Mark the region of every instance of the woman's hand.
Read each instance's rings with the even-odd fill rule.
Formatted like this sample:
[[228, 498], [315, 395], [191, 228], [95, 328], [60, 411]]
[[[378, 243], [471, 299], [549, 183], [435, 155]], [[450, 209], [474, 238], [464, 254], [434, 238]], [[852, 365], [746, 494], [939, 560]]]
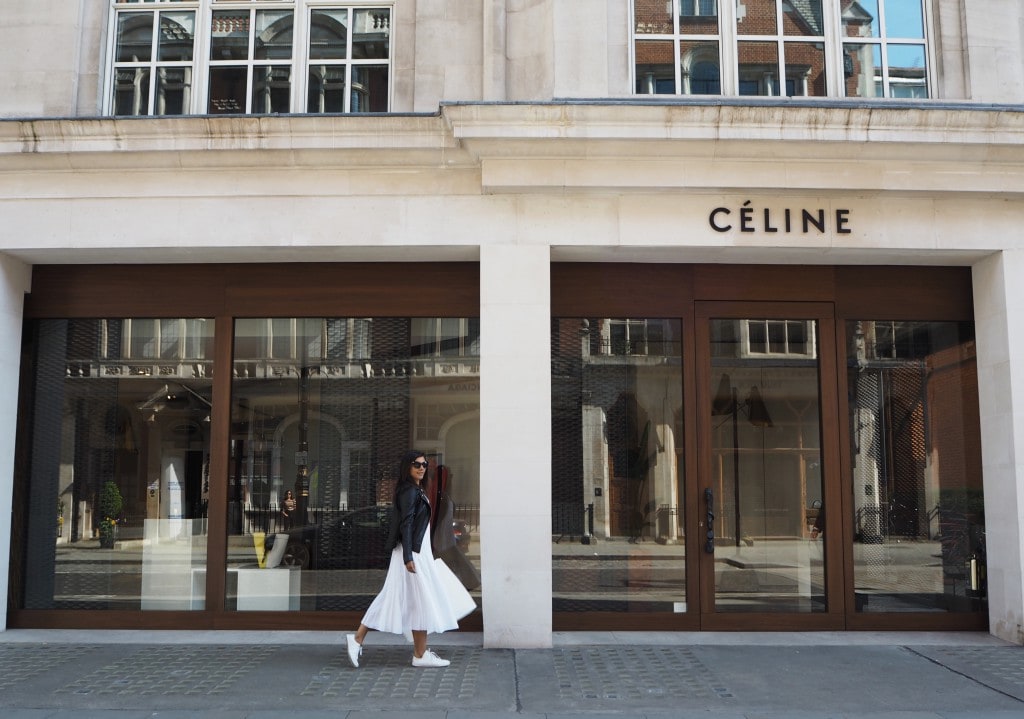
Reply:
[[405, 566], [408, 572], [412, 573], [416, 573], [415, 563], [411, 560], [405, 564]]

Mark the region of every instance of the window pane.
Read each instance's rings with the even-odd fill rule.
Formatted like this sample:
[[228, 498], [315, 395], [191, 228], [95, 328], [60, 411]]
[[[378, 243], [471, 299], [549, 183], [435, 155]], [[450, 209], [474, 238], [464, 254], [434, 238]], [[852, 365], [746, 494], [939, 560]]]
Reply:
[[156, 100], [155, 115], [180, 115], [186, 113], [189, 109], [191, 100], [192, 72], [191, 67], [157, 67], [158, 82]]
[[696, 42], [680, 41], [682, 94], [687, 95], [721, 95], [721, 80], [718, 42]]
[[789, 36], [824, 36], [824, 32], [822, 8], [821, 0], [804, 0], [800, 2], [783, 2], [783, 34]]
[[737, 3], [736, 12], [737, 32], [741, 35], [772, 35], [777, 34], [776, 0], [746, 0]]
[[195, 22], [195, 14], [191, 12], [165, 12], [160, 15], [160, 34], [158, 52], [158, 58], [162, 61], [191, 61], [193, 57]]
[[390, 13], [387, 9], [380, 8], [371, 10], [357, 10], [354, 14], [352, 58], [357, 59], [387, 59], [389, 55]]
[[307, 112], [314, 113], [344, 113], [344, 102], [346, 90], [345, 83], [346, 67], [342, 65], [320, 65], [310, 67], [309, 74]]
[[126, 68], [117, 68], [115, 72], [114, 103], [113, 111], [114, 115], [131, 116], [144, 116], [149, 114], [150, 81], [151, 77], [149, 68], [143, 67], [128, 67]]
[[254, 40], [254, 59], [261, 60], [274, 59], [284, 60], [292, 58], [293, 22], [293, 13], [289, 11], [256, 11], [256, 34]]
[[886, 36], [890, 38], [924, 39], [923, 7], [920, 0], [886, 0], [885, 7], [886, 14], [885, 21]]
[[853, 38], [860, 37], [879, 37], [880, 33], [879, 26], [879, 17], [878, 0], [859, 0], [858, 2], [848, 3], [843, 3], [842, 15], [843, 31], [844, 36]]
[[155, 347], [158, 338], [150, 333], [158, 327], [197, 327], [193, 319], [136, 320], [54, 319], [27, 324], [34, 363], [29, 369], [32, 437], [27, 526], [23, 544], [26, 552], [23, 605], [25, 609], [150, 610], [193, 610], [205, 607], [206, 506], [209, 498], [210, 417], [212, 394], [211, 363], [161, 363], [159, 376], [136, 359], [104, 356], [101, 350], [109, 327], [131, 326], [133, 345]]
[[635, 0], [634, 7], [634, 25], [636, 34], [672, 34], [673, 26], [671, 2], [666, 0]]
[[757, 42], [739, 42], [738, 47], [739, 69], [739, 95], [757, 95], [776, 96], [780, 95], [778, 63], [778, 47], [775, 43]]
[[388, 70], [387, 66], [362, 65], [352, 67], [351, 107], [350, 111], [354, 113], [365, 112], [388, 112]]
[[210, 69], [210, 81], [208, 113], [213, 114], [234, 114], [246, 112], [246, 101], [247, 69], [243, 67], [225, 67], [217, 66]]
[[680, 34], [718, 35], [718, 17], [717, 0], [682, 0], [680, 7], [679, 30]]
[[118, 22], [116, 58], [117, 62], [142, 62], [149, 61], [152, 56], [152, 37], [154, 17], [154, 13], [147, 12], [143, 13], [122, 13], [118, 15]]
[[918, 45], [903, 45], [891, 44], [887, 46], [890, 90], [889, 97], [927, 98], [927, 80], [925, 50], [924, 46]]
[[683, 462], [681, 323], [670, 319], [559, 318], [552, 321], [552, 509], [553, 609], [557, 612], [613, 611], [618, 612], [686, 612], [685, 568]]
[[854, 588], [858, 612], [945, 612], [984, 611], [986, 598], [984, 582], [985, 530], [976, 363], [973, 324], [946, 322], [859, 322], [847, 322], [851, 465], [853, 480]]
[[[473, 535], [479, 531], [479, 363], [441, 361], [412, 355], [410, 318], [277, 318], [236, 322], [236, 348], [252, 349], [268, 345], [254, 338], [273, 326], [273, 347], [317, 348], [325, 326], [330, 344], [342, 343], [348, 328], [358, 328], [366, 346], [351, 363], [336, 350], [324, 361], [316, 350], [297, 357], [270, 357], [265, 352], [235, 357], [232, 385], [233, 416], [228, 495], [229, 544], [226, 605], [229, 610], [364, 611], [381, 585], [391, 554], [386, 544], [393, 517], [391, 504], [400, 455], [412, 445], [424, 452], [430, 462], [428, 490], [435, 490], [443, 476], [453, 505], [452, 518], [435, 526], [432, 551], [476, 577], [479, 557]], [[468, 318], [446, 318], [431, 324], [463, 326]]]
[[286, 65], [262, 66], [257, 65], [253, 69], [253, 96], [251, 106], [253, 113], [286, 113], [290, 111], [291, 80], [291, 67]]
[[332, 10], [312, 10], [311, 16], [309, 59], [347, 59], [347, 38], [348, 10], [330, 9]]
[[215, 61], [226, 60], [247, 60], [249, 56], [249, 43], [250, 13], [246, 10], [230, 10], [228, 11], [214, 11], [212, 15], [211, 38], [211, 52], [210, 59]]
[[811, 43], [787, 42], [784, 46], [786, 64], [787, 96], [809, 96], [822, 97], [827, 95], [825, 64], [825, 51], [823, 43]]
[[873, 98], [882, 96], [882, 66], [880, 45], [874, 44], [845, 44], [843, 57], [845, 81], [844, 86], [847, 97], [858, 97]]
[[636, 93], [641, 94], [672, 94], [676, 92], [674, 67], [675, 63], [673, 43], [669, 41], [637, 41], [635, 50], [636, 72]]

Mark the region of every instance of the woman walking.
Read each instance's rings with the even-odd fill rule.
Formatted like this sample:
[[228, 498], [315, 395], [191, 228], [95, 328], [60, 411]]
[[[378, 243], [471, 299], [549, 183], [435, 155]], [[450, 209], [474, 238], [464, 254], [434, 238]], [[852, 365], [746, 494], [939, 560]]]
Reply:
[[394, 513], [387, 545], [392, 551], [389, 567], [382, 590], [370, 605], [356, 633], [346, 635], [348, 656], [354, 667], [358, 667], [363, 644], [369, 629], [412, 636], [413, 646], [412, 667], [444, 667], [451, 663], [427, 649], [427, 633], [439, 633], [458, 628], [458, 620], [476, 609], [476, 603], [444, 562], [434, 560], [429, 535], [431, 509], [423, 487], [428, 465], [424, 453], [412, 450], [402, 457], [394, 499]]

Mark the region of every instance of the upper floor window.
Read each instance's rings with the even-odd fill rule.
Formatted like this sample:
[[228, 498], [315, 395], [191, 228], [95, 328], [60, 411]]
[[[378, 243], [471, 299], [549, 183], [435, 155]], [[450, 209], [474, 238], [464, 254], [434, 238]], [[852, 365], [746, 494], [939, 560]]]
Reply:
[[353, 6], [313, 0], [113, 0], [112, 57], [107, 109], [114, 115], [140, 115], [388, 112], [390, 104], [390, 50], [391, 8], [387, 5]]
[[635, 92], [639, 94], [891, 97], [928, 98], [929, 75], [924, 0], [633, 0], [633, 13]]

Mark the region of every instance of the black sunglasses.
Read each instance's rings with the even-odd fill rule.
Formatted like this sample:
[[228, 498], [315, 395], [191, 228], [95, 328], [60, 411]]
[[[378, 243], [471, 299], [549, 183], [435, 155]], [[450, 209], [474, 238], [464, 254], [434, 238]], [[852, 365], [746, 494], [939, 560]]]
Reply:
[[422, 462], [416, 461], [411, 462], [411, 466], [418, 469], [421, 468], [426, 469], [429, 463], [426, 461]]

